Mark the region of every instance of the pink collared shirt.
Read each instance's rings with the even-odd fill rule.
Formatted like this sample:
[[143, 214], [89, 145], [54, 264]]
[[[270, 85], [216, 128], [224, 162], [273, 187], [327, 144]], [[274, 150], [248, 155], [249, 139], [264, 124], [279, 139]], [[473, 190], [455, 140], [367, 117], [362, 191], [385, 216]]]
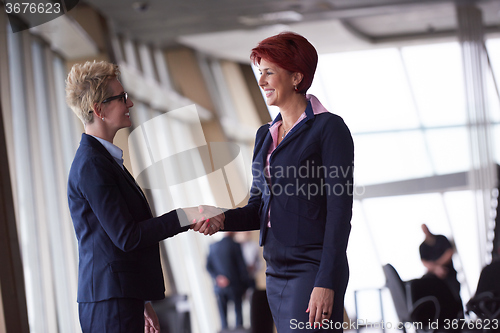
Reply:
[[[270, 175], [269, 171], [270, 165], [270, 157], [278, 145], [278, 138], [279, 128], [282, 124], [282, 120], [280, 120], [270, 126], [269, 130], [273, 141], [269, 148], [266, 160], [266, 164], [264, 170], [264, 172], [270, 186], [273, 186], [270, 182]], [[314, 115], [320, 114], [325, 112], [329, 112], [320, 102], [314, 95], [308, 94], [307, 93], [306, 98], [311, 104], [312, 109]], [[306, 117], [306, 113], [305, 110], [293, 125], [287, 132], [290, 133], [290, 131]], [[267, 226], [271, 228], [270, 213], [270, 207], [269, 209], [267, 219]]]

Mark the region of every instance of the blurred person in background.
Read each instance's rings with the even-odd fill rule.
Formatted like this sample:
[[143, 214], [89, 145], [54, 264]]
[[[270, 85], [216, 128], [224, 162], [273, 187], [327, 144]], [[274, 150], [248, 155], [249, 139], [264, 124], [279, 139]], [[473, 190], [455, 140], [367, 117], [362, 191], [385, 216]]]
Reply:
[[252, 239], [252, 231], [236, 232], [234, 236], [235, 241], [239, 243], [241, 247], [242, 252], [250, 279], [250, 283], [249, 290], [256, 289], [256, 278], [257, 274], [263, 266], [262, 258], [257, 240]]
[[452, 257], [454, 253], [454, 249], [450, 241], [443, 235], [435, 235], [430, 232], [426, 224], [422, 224], [422, 230], [425, 236], [425, 238], [419, 248], [421, 260], [427, 271], [423, 278], [438, 278], [445, 281], [447, 285], [457, 299], [460, 299], [460, 284], [457, 278], [457, 272], [453, 266]]
[[245, 292], [250, 285], [250, 279], [241, 248], [240, 244], [235, 241], [233, 232], [226, 232], [223, 239], [210, 245], [209, 255], [208, 255], [206, 267], [214, 282], [214, 291], [216, 295], [219, 308], [220, 317], [223, 330], [228, 328], [227, 313], [228, 302], [232, 301], [234, 305], [236, 317], [236, 328], [243, 327], [242, 299]]

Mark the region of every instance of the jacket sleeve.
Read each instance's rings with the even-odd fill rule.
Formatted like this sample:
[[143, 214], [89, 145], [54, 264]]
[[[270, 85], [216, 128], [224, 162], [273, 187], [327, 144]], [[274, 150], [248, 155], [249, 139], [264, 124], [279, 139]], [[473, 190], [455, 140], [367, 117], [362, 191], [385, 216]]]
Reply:
[[262, 146], [262, 142], [268, 130], [268, 126], [263, 126], [257, 131], [253, 153], [252, 170], [253, 179], [250, 191], [250, 197], [246, 206], [239, 208], [231, 209], [226, 211], [225, 214], [226, 219], [225, 222], [224, 230], [231, 231], [239, 231], [256, 230], [260, 229], [260, 216], [259, 216], [261, 204], [262, 190], [263, 186], [260, 182], [262, 170], [264, 166], [261, 166], [256, 163], [255, 158]]
[[256, 230], [260, 229], [260, 219], [259, 212], [261, 200], [261, 195], [258, 189], [256, 188], [253, 182], [248, 203], [244, 207], [227, 210], [225, 213], [225, 218], [224, 231], [241, 231]]
[[[178, 219], [188, 219], [182, 209], [172, 211], [156, 218], [152, 218], [149, 211], [132, 213], [130, 209], [140, 209], [149, 210], [146, 201], [131, 205], [133, 198], [124, 196], [141, 195], [137, 193], [124, 193], [120, 186], [123, 181], [113, 168], [111, 161], [103, 157], [94, 156], [85, 162], [79, 172], [79, 187], [80, 191], [87, 201], [100, 224], [115, 246], [125, 252], [153, 245], [166, 238], [187, 230], [189, 226], [182, 228]], [[137, 220], [137, 216], [143, 216], [145, 220]], [[139, 197], [135, 200], [144, 200]]]
[[351, 227], [353, 196], [353, 178], [354, 150], [353, 141], [348, 128], [340, 117], [336, 116], [328, 118], [322, 132], [321, 149], [323, 163], [331, 172], [325, 175], [325, 183], [327, 194], [327, 207], [323, 251], [319, 270], [316, 277], [315, 286], [327, 288], [335, 290], [347, 282], [348, 270], [346, 250]]

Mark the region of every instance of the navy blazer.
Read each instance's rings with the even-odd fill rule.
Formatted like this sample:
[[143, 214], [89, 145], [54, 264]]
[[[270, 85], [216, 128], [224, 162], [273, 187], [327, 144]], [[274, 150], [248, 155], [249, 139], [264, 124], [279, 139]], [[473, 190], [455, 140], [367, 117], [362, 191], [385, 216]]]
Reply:
[[161, 240], [187, 230], [189, 226], [182, 228], [178, 218], [187, 218], [182, 210], [173, 211], [156, 218], [153, 217], [146, 198], [127, 170], [123, 170], [99, 141], [84, 133], [70, 170], [68, 184], [68, 202], [78, 242], [79, 256], [78, 291], [77, 302], [95, 302], [112, 298], [136, 298], [146, 300], [156, 300], [164, 298], [164, 284], [158, 244]]
[[[285, 246], [296, 246], [316, 244], [322, 244], [323, 252], [315, 286], [333, 289], [345, 289], [348, 276], [346, 249], [351, 226], [353, 195], [353, 170], [354, 150], [352, 136], [341, 117], [328, 112], [315, 115], [310, 102], [307, 104], [306, 117], [289, 132], [271, 155], [269, 169], [271, 182], [267, 182], [264, 171], [268, 151], [272, 141], [269, 123], [260, 127], [256, 135], [252, 166], [253, 182], [248, 204], [244, 207], [226, 211], [225, 230], [239, 231], [260, 229], [260, 245], [264, 244], [267, 231], [267, 217], [270, 208], [270, 220], [275, 238]], [[281, 119], [279, 114], [272, 124]]]
[[215, 280], [218, 275], [224, 275], [231, 283], [225, 288], [220, 288], [215, 284], [214, 289], [216, 293], [232, 294], [236, 296], [240, 295], [241, 296], [250, 285], [250, 279], [249, 275], [242, 252], [240, 244], [230, 237], [224, 237], [223, 239], [210, 245], [210, 249], [207, 261], [206, 267], [211, 276]]

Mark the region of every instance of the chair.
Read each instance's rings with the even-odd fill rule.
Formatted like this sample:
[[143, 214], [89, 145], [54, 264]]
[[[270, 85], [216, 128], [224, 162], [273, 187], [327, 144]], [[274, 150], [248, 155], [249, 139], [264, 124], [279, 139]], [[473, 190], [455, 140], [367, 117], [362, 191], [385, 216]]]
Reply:
[[496, 261], [487, 266], [482, 270], [475, 296], [466, 304], [467, 312], [473, 312], [481, 319], [491, 321], [495, 319], [500, 319], [500, 261]]
[[[405, 282], [401, 280], [400, 276], [391, 264], [386, 264], [383, 269], [386, 279], [386, 286], [390, 291], [398, 317], [400, 322], [407, 323], [419, 322], [424, 324], [426, 323], [435, 322], [439, 317], [441, 308], [436, 296], [426, 296], [421, 298], [416, 301], [413, 300], [412, 285], [414, 280]], [[434, 330], [427, 327], [417, 328], [417, 332], [433, 332]], [[406, 332], [404, 326], [402, 331]]]

